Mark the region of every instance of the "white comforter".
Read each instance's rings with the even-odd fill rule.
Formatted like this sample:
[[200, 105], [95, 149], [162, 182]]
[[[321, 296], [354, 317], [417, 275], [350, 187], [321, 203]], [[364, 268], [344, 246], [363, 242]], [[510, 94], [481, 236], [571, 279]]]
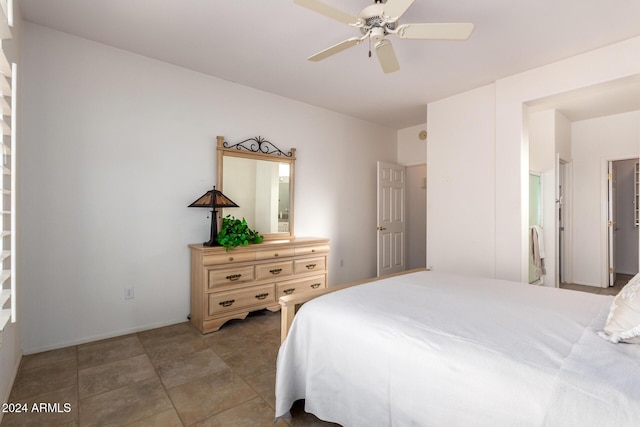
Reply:
[[612, 297], [521, 284], [513, 282], [439, 274], [435, 272], [419, 272], [350, 288], [312, 300], [300, 309], [278, 357], [276, 387], [276, 417], [286, 416], [294, 401], [306, 398], [305, 409], [322, 419], [350, 427], [399, 426], [559, 426], [640, 426], [640, 345], [608, 343], [596, 334], [604, 325]]

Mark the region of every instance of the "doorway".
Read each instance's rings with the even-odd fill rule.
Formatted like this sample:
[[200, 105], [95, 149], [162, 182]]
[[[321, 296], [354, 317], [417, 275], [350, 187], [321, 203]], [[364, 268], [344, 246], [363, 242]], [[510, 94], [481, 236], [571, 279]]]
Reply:
[[406, 263], [407, 269], [426, 268], [426, 188], [427, 184], [426, 179], [426, 164], [410, 165], [406, 166], [407, 183], [406, 188], [406, 210], [407, 214], [406, 237]]
[[638, 224], [638, 179], [639, 167], [637, 158], [631, 158], [620, 160], [608, 160], [607, 177], [608, 184], [607, 199], [608, 214], [607, 219], [607, 259], [608, 287], [614, 287], [617, 278], [624, 279], [637, 274], [639, 269]]

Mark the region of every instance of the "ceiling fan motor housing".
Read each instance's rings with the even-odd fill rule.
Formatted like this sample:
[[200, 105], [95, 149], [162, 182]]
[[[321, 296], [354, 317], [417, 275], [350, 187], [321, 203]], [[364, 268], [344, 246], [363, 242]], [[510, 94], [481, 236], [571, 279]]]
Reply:
[[370, 35], [374, 41], [379, 41], [387, 35], [389, 34], [389, 30], [394, 30], [397, 26], [397, 21], [389, 22], [383, 13], [385, 8], [381, 2], [377, 2], [363, 9], [358, 16], [358, 20], [362, 23], [360, 30], [363, 35]]

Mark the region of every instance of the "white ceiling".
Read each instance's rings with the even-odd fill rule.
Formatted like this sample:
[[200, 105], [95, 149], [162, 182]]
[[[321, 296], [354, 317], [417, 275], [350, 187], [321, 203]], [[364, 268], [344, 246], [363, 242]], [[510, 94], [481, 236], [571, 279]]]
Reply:
[[[251, 87], [398, 129], [425, 123], [427, 103], [492, 82], [497, 79], [640, 35], [640, 0], [457, 0], [416, 0], [400, 22], [472, 22], [476, 26], [470, 38], [465, 42], [401, 40], [391, 37], [401, 68], [399, 72], [383, 75], [375, 56], [369, 60], [367, 42], [317, 63], [306, 61], [307, 57], [345, 39], [358, 35], [357, 30], [296, 5], [289, 0], [20, 0], [23, 19], [55, 29]], [[354, 15], [374, 1], [366, 0], [323, 0], [328, 4]]]
[[531, 111], [540, 111], [552, 108], [558, 110], [571, 122], [590, 119], [592, 118], [640, 110], [640, 74], [616, 80], [556, 95], [528, 103]]

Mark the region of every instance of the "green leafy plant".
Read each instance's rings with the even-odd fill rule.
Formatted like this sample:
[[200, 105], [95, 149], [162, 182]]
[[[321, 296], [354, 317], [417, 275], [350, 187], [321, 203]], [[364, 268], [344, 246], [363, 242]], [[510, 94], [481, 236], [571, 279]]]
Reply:
[[228, 214], [222, 221], [222, 227], [216, 238], [217, 242], [224, 247], [227, 251], [241, 245], [245, 246], [251, 243], [259, 243], [263, 241], [263, 237], [256, 231], [249, 228], [245, 219], [240, 220]]

